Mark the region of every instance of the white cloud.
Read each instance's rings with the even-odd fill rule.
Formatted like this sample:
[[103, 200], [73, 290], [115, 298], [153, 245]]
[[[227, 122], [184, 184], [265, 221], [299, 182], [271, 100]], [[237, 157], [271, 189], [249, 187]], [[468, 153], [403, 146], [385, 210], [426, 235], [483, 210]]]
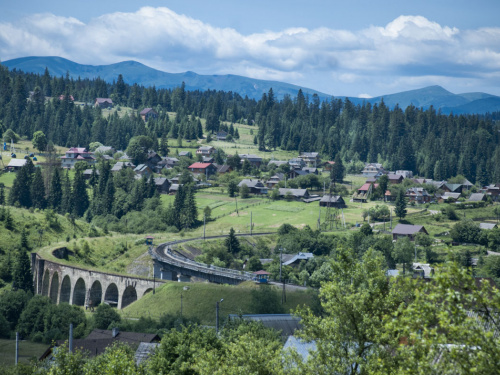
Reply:
[[310, 30], [302, 27], [244, 35], [231, 28], [219, 28], [190, 17], [176, 13], [167, 8], [144, 7], [133, 13], [120, 12], [105, 14], [86, 23], [72, 17], [60, 17], [50, 14], [36, 14], [20, 20], [16, 23], [0, 23], [0, 56], [2, 60], [29, 55], [59, 55], [84, 64], [104, 64], [127, 60], [137, 60], [162, 70], [176, 72], [191, 70], [201, 74], [238, 74], [264, 79], [284, 80], [329, 92], [335, 84], [335, 92], [341, 88], [349, 95], [365, 91], [368, 86], [373, 93], [378, 88], [408, 89], [417, 84], [446, 84], [462, 88], [464, 80], [471, 79], [480, 87], [482, 82], [489, 87], [500, 86], [500, 78], [496, 72], [500, 71], [500, 28], [484, 28], [472, 30], [460, 30], [451, 26], [444, 26], [420, 16], [400, 16], [384, 26], [371, 26], [359, 31], [329, 29], [324, 27]]

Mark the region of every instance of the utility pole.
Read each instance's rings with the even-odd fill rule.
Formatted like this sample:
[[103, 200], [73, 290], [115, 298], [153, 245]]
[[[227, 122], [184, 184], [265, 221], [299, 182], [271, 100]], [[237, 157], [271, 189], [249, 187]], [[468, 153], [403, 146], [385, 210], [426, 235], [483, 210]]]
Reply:
[[219, 330], [219, 303], [223, 302], [223, 299], [220, 299], [220, 301], [216, 301], [216, 334], [218, 334]]
[[253, 214], [251, 210], [250, 225], [250, 234], [252, 237], [253, 227], [252, 218]]
[[16, 367], [18, 365], [19, 351], [19, 334], [20, 333], [16, 332], [16, 336], [15, 353], [15, 363]]
[[205, 233], [206, 221], [206, 217], [204, 213], [203, 226], [203, 238], [205, 241]]

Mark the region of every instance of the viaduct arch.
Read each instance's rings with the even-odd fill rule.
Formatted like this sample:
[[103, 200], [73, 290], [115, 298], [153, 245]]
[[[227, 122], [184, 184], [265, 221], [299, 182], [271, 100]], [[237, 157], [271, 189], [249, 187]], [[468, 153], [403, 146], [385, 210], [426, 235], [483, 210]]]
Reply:
[[95, 307], [101, 303], [106, 303], [121, 309], [153, 290], [156, 284], [166, 282], [161, 280], [152, 280], [138, 277], [118, 275], [109, 273], [99, 272], [61, 264], [41, 258], [37, 253], [32, 253], [31, 258], [35, 293], [49, 297], [55, 303], [64, 302], [80, 306], [91, 306]]

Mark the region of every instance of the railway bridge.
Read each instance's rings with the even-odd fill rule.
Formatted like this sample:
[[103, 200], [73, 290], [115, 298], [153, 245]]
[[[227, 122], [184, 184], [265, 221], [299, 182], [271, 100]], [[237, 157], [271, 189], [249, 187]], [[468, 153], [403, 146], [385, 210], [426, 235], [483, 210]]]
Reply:
[[66, 302], [73, 305], [94, 307], [101, 303], [106, 303], [112, 306], [122, 309], [154, 289], [158, 283], [164, 283], [164, 281], [95, 271], [62, 264], [44, 259], [38, 253], [31, 253], [31, 259], [35, 293], [50, 297], [54, 303]]

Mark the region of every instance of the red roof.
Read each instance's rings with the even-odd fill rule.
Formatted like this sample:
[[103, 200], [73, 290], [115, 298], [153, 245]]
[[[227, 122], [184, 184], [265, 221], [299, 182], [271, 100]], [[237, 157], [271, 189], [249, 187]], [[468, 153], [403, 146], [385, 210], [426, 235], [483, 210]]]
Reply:
[[392, 195], [390, 191], [388, 190], [386, 190], [385, 195], [388, 196]]
[[196, 162], [188, 167], [188, 168], [199, 169], [204, 169], [213, 164], [211, 163], [206, 163]]
[[272, 274], [268, 272], [263, 270], [258, 271], [252, 273], [254, 274], [259, 275], [270, 275]]
[[[365, 183], [362, 187], [357, 190], [359, 191], [368, 191], [370, 187], [371, 183]], [[380, 185], [378, 184], [373, 184], [373, 187], [376, 188]]]

